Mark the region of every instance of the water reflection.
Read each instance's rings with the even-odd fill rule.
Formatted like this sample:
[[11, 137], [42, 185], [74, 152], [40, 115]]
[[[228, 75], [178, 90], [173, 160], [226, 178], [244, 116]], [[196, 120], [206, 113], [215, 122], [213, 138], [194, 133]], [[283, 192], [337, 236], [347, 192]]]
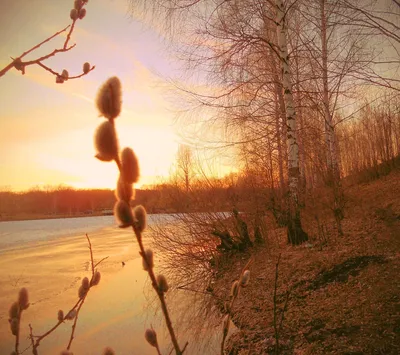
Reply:
[[[145, 341], [143, 336], [146, 328], [152, 325], [157, 329], [164, 353], [169, 353], [170, 343], [158, 303], [154, 298], [154, 291], [150, 288], [147, 275], [142, 268], [137, 246], [131, 231], [116, 228], [112, 216], [53, 220], [0, 222], [0, 354], [8, 353], [12, 351], [14, 341], [7, 322], [9, 305], [15, 300], [19, 288], [27, 287], [30, 293], [31, 307], [23, 314], [22, 347], [29, 345], [27, 338], [28, 323], [32, 323], [35, 334], [41, 334], [55, 323], [58, 309], [66, 310], [76, 302], [79, 284], [82, 277], [90, 276], [89, 265], [89, 254], [84, 233], [89, 232], [96, 260], [106, 256], [110, 256], [99, 268], [102, 274], [101, 284], [91, 290], [80, 314], [76, 336], [72, 347], [76, 354], [99, 354], [106, 345], [113, 347], [118, 354], [154, 354], [154, 350]], [[167, 294], [168, 306], [181, 343], [189, 342], [188, 354], [217, 354], [220, 332], [218, 311], [214, 309], [212, 298], [206, 295], [185, 290], [175, 289]], [[68, 342], [72, 324], [65, 324], [40, 345], [40, 354], [56, 354], [64, 348]], [[153, 227], [162, 223], [179, 229], [180, 221], [176, 215], [158, 215], [149, 217], [149, 225]], [[161, 249], [157, 251], [156, 264], [156, 271], [160, 272], [165, 253]], [[150, 246], [152, 230], [148, 230], [144, 237], [144, 243]], [[126, 267], [121, 267], [124, 260]], [[172, 282], [172, 286], [178, 285]]]

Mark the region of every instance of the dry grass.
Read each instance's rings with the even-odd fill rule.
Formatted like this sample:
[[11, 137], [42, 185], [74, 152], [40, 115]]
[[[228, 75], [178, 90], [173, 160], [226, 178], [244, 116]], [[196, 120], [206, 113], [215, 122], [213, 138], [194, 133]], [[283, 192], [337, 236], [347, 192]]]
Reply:
[[[346, 218], [343, 222], [344, 236], [338, 237], [329, 211], [320, 214], [320, 223], [325, 225], [326, 240], [322, 240], [318, 235], [318, 228], [313, 209], [304, 211], [304, 227], [311, 236], [310, 243], [297, 247], [286, 246], [286, 234], [283, 228], [271, 231], [268, 245], [253, 251], [254, 262], [250, 269], [253, 276], [245, 297], [239, 299], [235, 307], [233, 321], [241, 329], [228, 340], [228, 354], [275, 354], [273, 320], [273, 297], [276, 259], [281, 252], [277, 298], [278, 311], [283, 308], [286, 291], [290, 289], [290, 298], [280, 338], [280, 354], [400, 354], [400, 206], [400, 172], [396, 171], [375, 182], [353, 186], [347, 189], [348, 202]], [[248, 254], [231, 258], [230, 263], [221, 271], [215, 287], [216, 294], [222, 296], [248, 258]]]

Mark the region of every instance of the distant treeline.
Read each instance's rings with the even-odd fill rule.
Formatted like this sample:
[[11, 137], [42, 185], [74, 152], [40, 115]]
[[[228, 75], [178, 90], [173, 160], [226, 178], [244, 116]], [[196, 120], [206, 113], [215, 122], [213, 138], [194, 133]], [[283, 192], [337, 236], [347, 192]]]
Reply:
[[[99, 214], [106, 214], [113, 208], [115, 201], [114, 191], [107, 189], [77, 189], [66, 187], [41, 189], [37, 188], [24, 192], [0, 191], [0, 219], [11, 219], [16, 216], [42, 215], [47, 216], [58, 215], [69, 216]], [[136, 195], [133, 205], [143, 204], [149, 213], [172, 213], [194, 211], [226, 210], [231, 208], [239, 198], [237, 188], [230, 186], [194, 186], [188, 192], [177, 185], [165, 184], [150, 189], [136, 190]], [[241, 191], [240, 195], [246, 195], [246, 191]]]

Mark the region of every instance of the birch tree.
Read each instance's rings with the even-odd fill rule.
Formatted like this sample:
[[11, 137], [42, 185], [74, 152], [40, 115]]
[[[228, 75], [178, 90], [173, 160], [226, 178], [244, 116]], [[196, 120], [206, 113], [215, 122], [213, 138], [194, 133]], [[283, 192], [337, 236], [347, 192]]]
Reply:
[[[223, 1], [216, 4], [209, 1], [197, 1], [190, 3], [183, 1], [170, 1], [166, 0], [156, 3], [170, 10], [167, 14], [186, 12], [183, 23], [189, 22], [188, 34], [194, 35], [188, 40], [192, 43], [186, 56], [187, 63], [197, 71], [203, 67], [209, 74], [210, 82], [217, 82], [219, 85], [217, 93], [212, 93], [212, 88], [205, 94], [192, 93], [192, 98], [197, 99], [197, 104], [215, 109], [215, 118], [210, 119], [213, 123], [224, 118], [228, 127], [235, 127], [246, 122], [251, 122], [248, 127], [258, 133], [260, 142], [263, 140], [271, 123], [276, 127], [275, 145], [278, 153], [278, 171], [281, 188], [284, 183], [282, 167], [286, 165], [289, 189], [288, 214], [288, 242], [295, 245], [305, 242], [308, 238], [301, 225], [299, 199], [299, 153], [297, 135], [295, 106], [293, 97], [287, 39], [287, 18], [290, 14], [286, 13], [283, 2], [253, 0], [235, 1]], [[283, 131], [286, 135], [286, 144], [287, 154], [282, 153], [281, 135]], [[279, 121], [284, 114], [286, 119], [281, 130]], [[277, 34], [271, 36], [265, 28], [269, 28]], [[243, 142], [237, 141], [233, 144], [240, 144]], [[282, 163], [288, 158], [287, 164]], [[158, 12], [163, 7], [158, 6]]]
[[282, 0], [275, 0], [276, 12], [276, 20], [279, 56], [282, 73], [282, 81], [286, 111], [288, 162], [289, 196], [288, 211], [288, 242], [294, 245], [300, 244], [308, 240], [308, 235], [303, 229], [301, 224], [299, 200], [299, 181], [300, 176], [299, 161], [299, 152], [297, 138], [296, 115], [292, 90], [292, 77], [289, 59], [287, 40], [287, 35], [286, 10]]

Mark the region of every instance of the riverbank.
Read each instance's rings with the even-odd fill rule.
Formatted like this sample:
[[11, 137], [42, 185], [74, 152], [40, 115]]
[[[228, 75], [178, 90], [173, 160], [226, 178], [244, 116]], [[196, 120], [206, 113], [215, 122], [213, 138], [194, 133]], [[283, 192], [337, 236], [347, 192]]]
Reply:
[[[250, 257], [254, 259], [250, 268], [252, 276], [250, 284], [241, 294], [235, 306], [233, 320], [240, 330], [229, 339], [227, 349], [230, 354], [276, 354], [276, 336], [278, 332], [279, 354], [377, 354], [394, 355], [400, 353], [400, 202], [400, 175], [398, 171], [378, 180], [367, 184], [355, 185], [346, 190], [347, 201], [346, 218], [343, 222], [344, 236], [338, 237], [329, 211], [320, 214], [319, 226], [314, 217], [315, 208], [323, 212], [323, 206], [314, 206], [314, 210], [303, 211], [304, 228], [310, 235], [309, 243], [296, 247], [287, 246], [285, 229], [271, 226], [266, 244], [245, 254], [237, 254], [229, 258], [220, 272], [215, 287], [216, 297], [227, 298], [227, 288], [235, 279]], [[279, 256], [278, 279], [275, 293], [276, 267]]]
[[0, 222], [14, 221], [37, 220], [55, 219], [70, 218], [92, 217], [101, 216], [107, 216], [112, 215], [112, 212], [108, 213], [96, 212], [91, 213], [87, 213], [65, 214], [24, 214], [10, 215], [6, 215], [0, 216]]

